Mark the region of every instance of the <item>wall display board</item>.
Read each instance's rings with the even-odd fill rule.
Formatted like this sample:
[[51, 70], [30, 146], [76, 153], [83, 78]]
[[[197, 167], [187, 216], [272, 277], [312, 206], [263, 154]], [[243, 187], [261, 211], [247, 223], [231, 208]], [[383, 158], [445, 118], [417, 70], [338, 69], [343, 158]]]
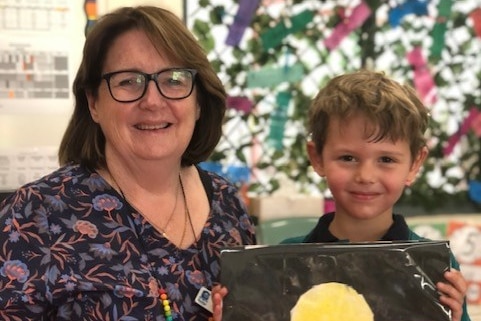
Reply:
[[76, 68], [83, 43], [83, 28], [78, 28], [76, 14], [84, 3], [66, 0], [44, 0], [26, 1], [0, 0], [0, 113], [62, 113], [70, 109], [72, 103], [70, 86]]
[[[0, 191], [8, 192], [27, 182], [40, 177], [58, 166], [56, 150], [68, 121], [73, 105], [71, 85], [79, 63], [85, 38], [84, 34], [87, 22], [96, 15], [95, 1], [73, 0], [0, 0]], [[87, 6], [90, 12], [87, 17]]]
[[443, 206], [445, 200], [463, 203], [481, 204], [481, 192], [475, 183], [481, 180], [481, 95], [480, 87], [481, 69], [481, 2], [476, 0], [459, 1], [443, 0], [423, 1], [419, 0], [389, 1], [363, 0], [346, 1], [288, 0], [205, 0], [187, 3], [186, 12], [187, 22], [205, 49], [228, 91], [228, 113], [224, 136], [211, 160], [223, 164], [243, 165], [250, 169], [249, 191], [254, 194], [271, 194], [286, 180], [294, 181], [300, 192], [313, 193], [319, 189], [327, 195], [324, 184], [310, 169], [304, 148], [308, 133], [304, 130], [308, 106], [313, 97], [330, 77], [364, 67], [386, 72], [397, 80], [411, 84], [431, 111], [432, 119], [428, 135], [431, 154], [416, 184], [404, 194], [402, 200], [428, 209]]
[[73, 108], [72, 84], [79, 65], [86, 34], [100, 16], [121, 6], [154, 5], [167, 8], [183, 18], [183, 0], [0, 0], [0, 191], [8, 192], [33, 179], [38, 178], [57, 166], [56, 153]]
[[[472, 306], [472, 310], [481, 312], [481, 217], [474, 215], [461, 216], [451, 215], [432, 216], [419, 216], [408, 219], [408, 224], [415, 233], [421, 236], [434, 240], [450, 240], [451, 249], [460, 265], [462, 273], [467, 283], [466, 302]], [[473, 320], [475, 316], [471, 315]]]

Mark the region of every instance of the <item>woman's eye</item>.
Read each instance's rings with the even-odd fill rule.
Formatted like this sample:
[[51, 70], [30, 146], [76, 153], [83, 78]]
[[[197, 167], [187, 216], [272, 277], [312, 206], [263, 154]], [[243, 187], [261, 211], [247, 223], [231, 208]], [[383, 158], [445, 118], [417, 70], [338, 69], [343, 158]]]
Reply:
[[130, 86], [132, 84], [132, 80], [130, 79], [126, 79], [119, 81], [118, 85], [121, 86]]
[[181, 85], [182, 83], [183, 82], [178, 79], [170, 78], [168, 82], [169, 85], [173, 86], [177, 85]]
[[186, 81], [185, 77], [179, 76], [173, 76], [168, 78], [164, 80], [164, 82], [166, 86], [174, 87], [179, 86], [186, 86], [187, 81]]
[[123, 72], [125, 73], [120, 73], [116, 75], [111, 79], [111, 83], [118, 87], [135, 88], [143, 86], [143, 85], [145, 81], [143, 76], [139, 74], [127, 72]]
[[119, 83], [120, 86], [126, 86], [128, 87], [133, 86], [137, 86], [143, 83], [141, 79], [136, 77], [131, 77], [133, 78], [128, 78], [124, 79], [121, 81]]

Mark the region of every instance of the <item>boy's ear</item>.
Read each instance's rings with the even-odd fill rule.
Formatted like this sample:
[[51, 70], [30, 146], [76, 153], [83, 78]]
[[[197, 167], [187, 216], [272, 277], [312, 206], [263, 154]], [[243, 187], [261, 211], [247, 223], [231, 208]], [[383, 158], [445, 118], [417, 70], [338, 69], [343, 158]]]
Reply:
[[415, 180], [418, 173], [427, 157], [429, 152], [427, 147], [423, 147], [417, 155], [412, 164], [406, 180], [406, 186], [410, 186]]
[[322, 160], [322, 156], [317, 152], [314, 142], [310, 141], [308, 141], [306, 145], [306, 147], [308, 155], [311, 165], [315, 171], [319, 176], [323, 177], [325, 176], [324, 172], [324, 168]]

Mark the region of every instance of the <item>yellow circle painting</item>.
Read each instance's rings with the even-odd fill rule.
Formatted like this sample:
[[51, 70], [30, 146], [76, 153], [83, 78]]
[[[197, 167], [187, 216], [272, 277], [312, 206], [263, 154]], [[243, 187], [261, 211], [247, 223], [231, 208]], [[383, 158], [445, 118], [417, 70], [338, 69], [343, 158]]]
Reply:
[[354, 320], [359, 321], [373, 321], [374, 317], [370, 307], [362, 295], [357, 292], [351, 286], [336, 282], [330, 282], [313, 286], [312, 288], [300, 296], [296, 304], [291, 311], [291, 321], [350, 321]]

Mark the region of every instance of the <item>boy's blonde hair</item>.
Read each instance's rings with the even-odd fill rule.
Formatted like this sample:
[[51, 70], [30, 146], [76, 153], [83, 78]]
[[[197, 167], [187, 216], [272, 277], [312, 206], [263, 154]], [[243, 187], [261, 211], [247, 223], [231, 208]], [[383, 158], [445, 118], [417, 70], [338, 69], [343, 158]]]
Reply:
[[420, 100], [413, 88], [407, 85], [403, 85], [387, 77], [384, 73], [365, 70], [341, 75], [331, 79], [325, 87], [321, 89], [311, 104], [308, 119], [308, 130], [316, 147], [316, 151], [321, 155], [326, 139], [328, 126], [331, 118], [346, 119], [355, 115], [363, 115], [369, 120], [364, 134], [374, 142], [386, 139], [393, 141], [406, 140], [409, 144], [412, 157], [415, 157], [426, 144], [424, 134], [428, 127], [429, 111]]

